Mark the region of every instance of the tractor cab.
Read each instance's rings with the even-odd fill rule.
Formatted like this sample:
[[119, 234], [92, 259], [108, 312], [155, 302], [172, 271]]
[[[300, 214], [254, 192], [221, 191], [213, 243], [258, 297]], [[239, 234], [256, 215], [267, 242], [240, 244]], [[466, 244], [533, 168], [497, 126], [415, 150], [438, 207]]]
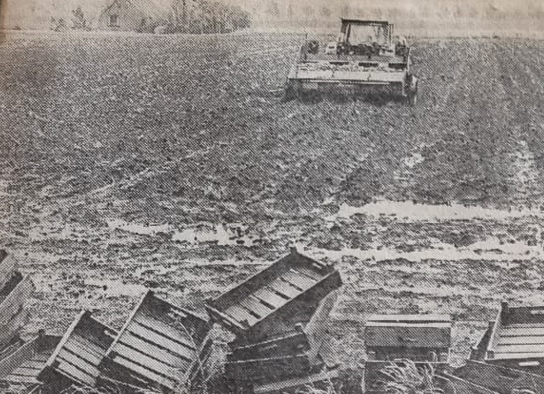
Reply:
[[338, 46], [338, 55], [350, 55], [371, 56], [375, 55], [388, 56], [394, 56], [397, 54], [396, 47], [397, 42], [393, 43], [394, 25], [384, 21], [361, 20], [355, 19], [342, 19], [341, 32], [341, 39]]

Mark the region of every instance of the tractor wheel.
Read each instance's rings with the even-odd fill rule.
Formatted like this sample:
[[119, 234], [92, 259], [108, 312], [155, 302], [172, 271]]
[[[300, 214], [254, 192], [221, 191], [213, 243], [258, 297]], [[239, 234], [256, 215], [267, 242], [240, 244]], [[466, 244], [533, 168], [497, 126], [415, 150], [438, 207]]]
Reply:
[[415, 87], [409, 89], [407, 96], [407, 101], [409, 105], [413, 106], [417, 105], [418, 97], [418, 85], [416, 81]]
[[297, 98], [299, 94], [299, 88], [297, 83], [290, 81], [288, 81], [285, 87], [284, 95], [282, 99], [282, 102], [287, 102], [293, 100]]
[[408, 102], [408, 103], [410, 106], [414, 106], [417, 105], [417, 92], [413, 92], [415, 93], [410, 93], [407, 98]]

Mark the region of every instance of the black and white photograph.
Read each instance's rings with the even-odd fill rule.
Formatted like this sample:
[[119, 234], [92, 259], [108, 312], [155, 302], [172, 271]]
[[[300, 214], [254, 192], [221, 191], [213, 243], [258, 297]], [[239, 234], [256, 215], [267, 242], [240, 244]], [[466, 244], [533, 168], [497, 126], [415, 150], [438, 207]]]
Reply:
[[544, 394], [544, 0], [0, 0], [0, 394]]

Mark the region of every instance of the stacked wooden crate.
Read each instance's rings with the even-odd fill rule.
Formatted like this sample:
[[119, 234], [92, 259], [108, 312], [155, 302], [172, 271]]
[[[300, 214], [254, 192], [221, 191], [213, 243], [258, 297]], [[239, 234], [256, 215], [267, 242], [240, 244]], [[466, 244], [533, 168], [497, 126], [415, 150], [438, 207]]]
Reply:
[[171, 304], [155, 296], [150, 290], [141, 299], [121, 330], [117, 332], [97, 320], [87, 311], [81, 312], [68, 329], [44, 365], [39, 368], [35, 378], [44, 384], [50, 392], [56, 393], [71, 387], [76, 392], [84, 392], [89, 388], [102, 387], [105, 392], [130, 393], [149, 391], [167, 393], [194, 389], [203, 379], [203, 369], [212, 348], [212, 341], [209, 334], [211, 326], [208, 320]]
[[290, 254], [233, 289], [212, 300], [208, 300], [207, 308], [212, 319], [228, 328], [236, 335], [236, 339], [230, 343], [230, 353], [227, 357], [225, 372], [238, 392], [248, 392], [271, 393], [280, 387], [284, 393], [324, 372], [324, 368], [332, 364], [323, 345], [327, 329], [328, 317], [336, 299], [336, 291], [341, 285], [340, 273], [330, 265], [326, 265], [300, 254], [294, 248]]
[[47, 335], [41, 331], [38, 335], [23, 344], [8, 356], [4, 358], [0, 362], [0, 386], [3, 392], [9, 392], [10, 390], [19, 394], [30, 393], [30, 392], [37, 393], [41, 384], [38, 379], [39, 375], [46, 366], [47, 362], [58, 344], [61, 338], [57, 336]]
[[28, 276], [24, 276], [18, 269], [15, 259], [4, 250], [0, 250], [0, 356], [4, 357], [8, 355], [14, 347], [18, 347], [20, 340], [19, 335], [21, 330], [27, 322], [28, 317], [28, 313], [25, 307], [27, 300], [33, 292], [35, 288], [31, 280]]
[[105, 378], [112, 382], [120, 383], [136, 392], [152, 388], [159, 392], [182, 392], [186, 389], [194, 389], [205, 377], [205, 365], [213, 347], [210, 332], [211, 324], [208, 320], [193, 313], [173, 305], [157, 297], [150, 290], [141, 300], [109, 348], [100, 365]]
[[365, 331], [365, 343], [368, 359], [365, 364], [363, 381], [367, 392], [380, 392], [379, 383], [385, 378], [380, 374], [384, 367], [392, 362], [402, 362], [402, 360], [411, 360], [418, 366], [431, 365], [438, 371], [445, 370], [448, 364], [451, 344], [451, 317], [443, 315], [374, 315], [367, 320]]
[[75, 319], [58, 344], [44, 367], [38, 375], [38, 380], [42, 381], [52, 390], [60, 391], [74, 384], [78, 386], [92, 388], [98, 385], [100, 373], [99, 366], [115, 338], [116, 332], [96, 319], [87, 311], [82, 311]]
[[470, 386], [473, 392], [488, 392], [504, 394], [510, 394], [514, 391], [544, 392], [544, 306], [524, 306], [512, 307], [503, 302], [495, 320], [491, 321], [488, 328], [472, 351], [469, 361], [462, 367], [455, 369], [449, 373], [443, 374], [458, 391]]

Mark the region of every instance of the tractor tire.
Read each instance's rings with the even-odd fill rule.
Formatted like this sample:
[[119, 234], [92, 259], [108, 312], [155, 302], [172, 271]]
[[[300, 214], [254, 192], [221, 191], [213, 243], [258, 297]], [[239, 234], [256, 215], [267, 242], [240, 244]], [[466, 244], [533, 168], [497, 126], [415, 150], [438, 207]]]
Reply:
[[415, 87], [411, 88], [410, 89], [407, 94], [407, 101], [410, 106], [413, 106], [417, 105], [418, 99], [418, 84], [416, 81]]

